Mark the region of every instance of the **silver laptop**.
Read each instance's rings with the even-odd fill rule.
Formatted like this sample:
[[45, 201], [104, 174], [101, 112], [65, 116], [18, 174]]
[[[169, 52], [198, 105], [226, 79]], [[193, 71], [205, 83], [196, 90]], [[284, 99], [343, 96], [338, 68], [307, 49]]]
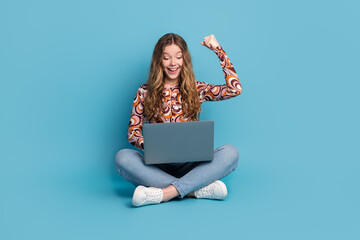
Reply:
[[143, 124], [143, 127], [142, 131], [144, 139], [144, 158], [145, 164], [176, 163], [202, 161], [212, 161], [214, 154], [214, 121], [194, 121], [190, 122], [159, 123], [147, 124]]

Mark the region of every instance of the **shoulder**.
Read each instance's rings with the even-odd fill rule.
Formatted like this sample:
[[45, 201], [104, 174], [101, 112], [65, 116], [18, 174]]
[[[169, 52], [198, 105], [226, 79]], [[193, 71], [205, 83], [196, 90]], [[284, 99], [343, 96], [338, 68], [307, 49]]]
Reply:
[[148, 89], [147, 84], [142, 84], [142, 86], [141, 84], [137, 90], [135, 98], [136, 97], [138, 97], [136, 96], [140, 97], [141, 100], [144, 100], [145, 96], [146, 96], [147, 90]]
[[139, 86], [138, 91], [147, 91], [147, 87], [148, 89], [147, 84], [143, 84]]
[[195, 80], [196, 86], [196, 87], [201, 86], [199, 87], [206, 85], [208, 85], [208, 83], [201, 81]]
[[148, 88], [147, 84], [143, 84], [141, 85], [140, 85], [137, 91], [141, 93], [145, 93], [144, 94], [147, 92]]

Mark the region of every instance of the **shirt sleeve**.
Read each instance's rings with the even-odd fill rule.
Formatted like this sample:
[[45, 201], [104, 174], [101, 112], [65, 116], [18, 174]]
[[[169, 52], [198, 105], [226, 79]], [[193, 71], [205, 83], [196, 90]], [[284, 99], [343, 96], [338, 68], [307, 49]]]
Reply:
[[140, 86], [134, 98], [131, 113], [128, 129], [128, 134], [127, 136], [129, 143], [142, 150], [144, 149], [144, 142], [142, 132], [142, 126], [144, 122], [145, 117], [144, 116], [144, 89]]
[[198, 82], [197, 89], [200, 94], [201, 102], [210, 101], [216, 101], [228, 99], [239, 95], [242, 91], [242, 87], [240, 81], [230, 60], [225, 52], [220, 45], [214, 51], [218, 57], [220, 61], [221, 66], [225, 76], [226, 84], [220, 85], [208, 84], [204, 82]]

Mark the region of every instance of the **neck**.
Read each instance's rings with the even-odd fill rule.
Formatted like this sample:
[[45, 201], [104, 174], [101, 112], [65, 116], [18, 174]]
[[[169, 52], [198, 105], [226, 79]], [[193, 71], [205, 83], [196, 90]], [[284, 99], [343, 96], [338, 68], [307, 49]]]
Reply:
[[164, 84], [164, 86], [165, 88], [174, 87], [179, 84], [179, 80], [178, 78], [176, 79], [165, 79]]

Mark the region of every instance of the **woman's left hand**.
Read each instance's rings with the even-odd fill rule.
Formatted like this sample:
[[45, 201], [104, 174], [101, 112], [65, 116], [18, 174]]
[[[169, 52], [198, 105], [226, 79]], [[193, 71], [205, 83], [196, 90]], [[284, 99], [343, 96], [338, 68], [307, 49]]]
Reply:
[[206, 37], [204, 37], [204, 41], [201, 42], [202, 45], [207, 47], [208, 48], [215, 51], [216, 47], [220, 46], [214, 35], [210, 35]]

